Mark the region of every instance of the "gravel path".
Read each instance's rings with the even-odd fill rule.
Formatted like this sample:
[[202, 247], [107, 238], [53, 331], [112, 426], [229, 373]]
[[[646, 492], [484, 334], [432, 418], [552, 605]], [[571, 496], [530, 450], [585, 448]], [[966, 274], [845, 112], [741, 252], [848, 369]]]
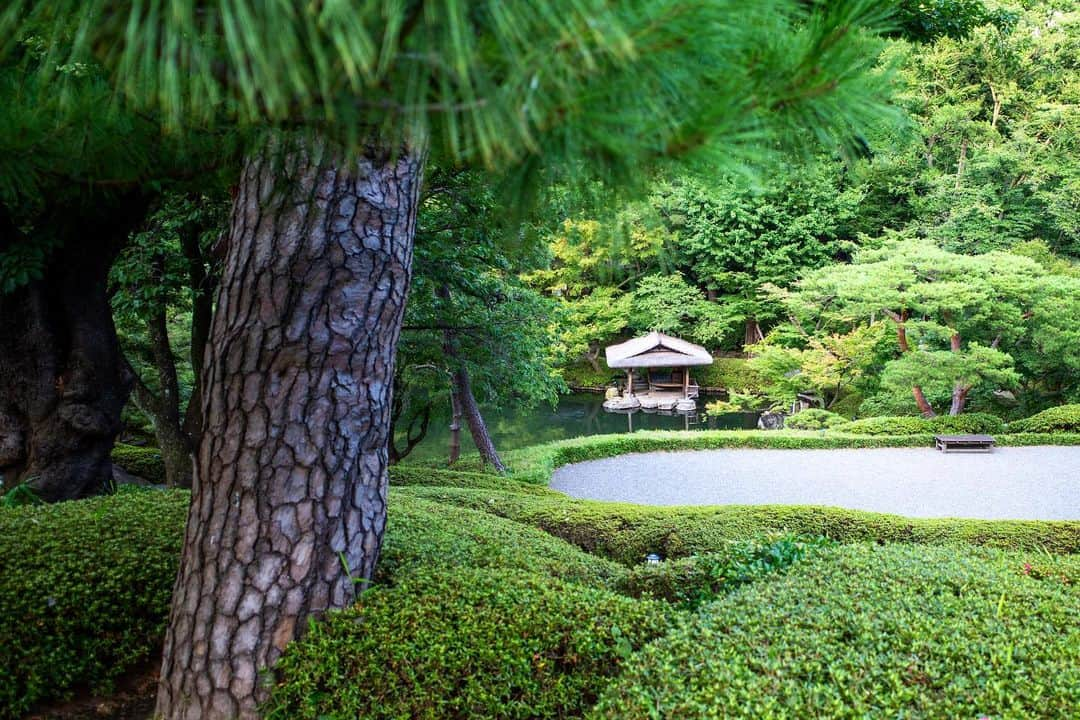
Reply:
[[834, 506], [918, 517], [949, 517], [1003, 519], [1080, 520], [1080, 447], [1044, 447], [999, 448], [991, 453], [941, 453], [932, 449], [764, 450], [747, 449], [670, 452], [633, 454], [565, 466], [556, 470], [550, 487], [575, 497], [653, 505], [794, 504]]

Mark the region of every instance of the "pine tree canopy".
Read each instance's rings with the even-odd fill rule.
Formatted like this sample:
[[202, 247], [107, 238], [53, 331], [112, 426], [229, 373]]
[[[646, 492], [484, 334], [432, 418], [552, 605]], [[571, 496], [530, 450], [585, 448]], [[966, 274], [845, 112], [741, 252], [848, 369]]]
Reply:
[[852, 139], [890, 114], [887, 102], [888, 73], [875, 71], [880, 41], [874, 33], [887, 29], [887, 8], [872, 0], [802, 3], [791, 0], [641, 0], [613, 3], [591, 0], [524, 2], [445, 0], [328, 0], [312, 4], [281, 0], [58, 0], [48, 3], [14, 0], [0, 15], [0, 63], [8, 63], [31, 43], [48, 48], [40, 73], [59, 91], [73, 81], [59, 69], [78, 63], [100, 63], [124, 106], [156, 114], [170, 131], [201, 129], [217, 124], [314, 128], [360, 143], [374, 134], [387, 144], [419, 138], [452, 157], [500, 164], [538, 157], [599, 161], [600, 167], [632, 166], [643, 160], [707, 150], [711, 161], [729, 165], [811, 136], [834, 142]]

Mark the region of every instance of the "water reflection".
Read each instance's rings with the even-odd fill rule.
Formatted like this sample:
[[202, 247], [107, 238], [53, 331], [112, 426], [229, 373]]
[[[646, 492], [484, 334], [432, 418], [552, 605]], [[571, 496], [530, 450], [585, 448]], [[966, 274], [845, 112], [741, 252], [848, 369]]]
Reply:
[[[699, 398], [697, 412], [688, 414], [656, 411], [609, 412], [602, 409], [603, 397], [598, 394], [573, 394], [562, 397], [556, 410], [544, 405], [529, 411], [507, 411], [485, 410], [485, 417], [497, 446], [503, 451], [566, 438], [600, 434], [634, 432], [644, 430], [747, 429], [756, 427], [757, 417], [756, 413], [736, 413], [707, 416], [704, 411], [705, 398]], [[428, 437], [415, 449], [412, 458], [433, 459], [446, 455], [449, 442], [449, 414], [432, 417]], [[467, 429], [462, 430], [462, 451], [472, 451], [473, 447]]]

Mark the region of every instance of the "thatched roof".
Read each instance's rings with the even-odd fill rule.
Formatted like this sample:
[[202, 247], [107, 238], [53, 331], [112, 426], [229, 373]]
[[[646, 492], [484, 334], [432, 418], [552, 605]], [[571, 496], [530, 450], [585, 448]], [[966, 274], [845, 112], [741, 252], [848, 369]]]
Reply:
[[676, 367], [710, 365], [714, 359], [704, 347], [654, 331], [646, 335], [607, 347], [605, 351], [608, 366], [614, 368], [661, 367]]

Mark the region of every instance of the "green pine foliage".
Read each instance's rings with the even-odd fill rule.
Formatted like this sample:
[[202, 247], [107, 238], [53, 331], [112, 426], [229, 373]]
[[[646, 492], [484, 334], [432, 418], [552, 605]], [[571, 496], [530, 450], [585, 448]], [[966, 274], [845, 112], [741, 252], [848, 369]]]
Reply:
[[867, 544], [837, 547], [793, 568], [789, 573], [748, 587], [706, 607], [689, 622], [636, 655], [621, 677], [607, 689], [590, 718], [863, 718], [871, 716], [915, 718], [1059, 718], [1071, 716], [1080, 702], [1080, 630], [1075, 621], [1080, 602], [1076, 579], [1080, 566], [1075, 557], [1057, 561], [1052, 572], [1039, 571], [1024, 554], [942, 547], [880, 546]]

